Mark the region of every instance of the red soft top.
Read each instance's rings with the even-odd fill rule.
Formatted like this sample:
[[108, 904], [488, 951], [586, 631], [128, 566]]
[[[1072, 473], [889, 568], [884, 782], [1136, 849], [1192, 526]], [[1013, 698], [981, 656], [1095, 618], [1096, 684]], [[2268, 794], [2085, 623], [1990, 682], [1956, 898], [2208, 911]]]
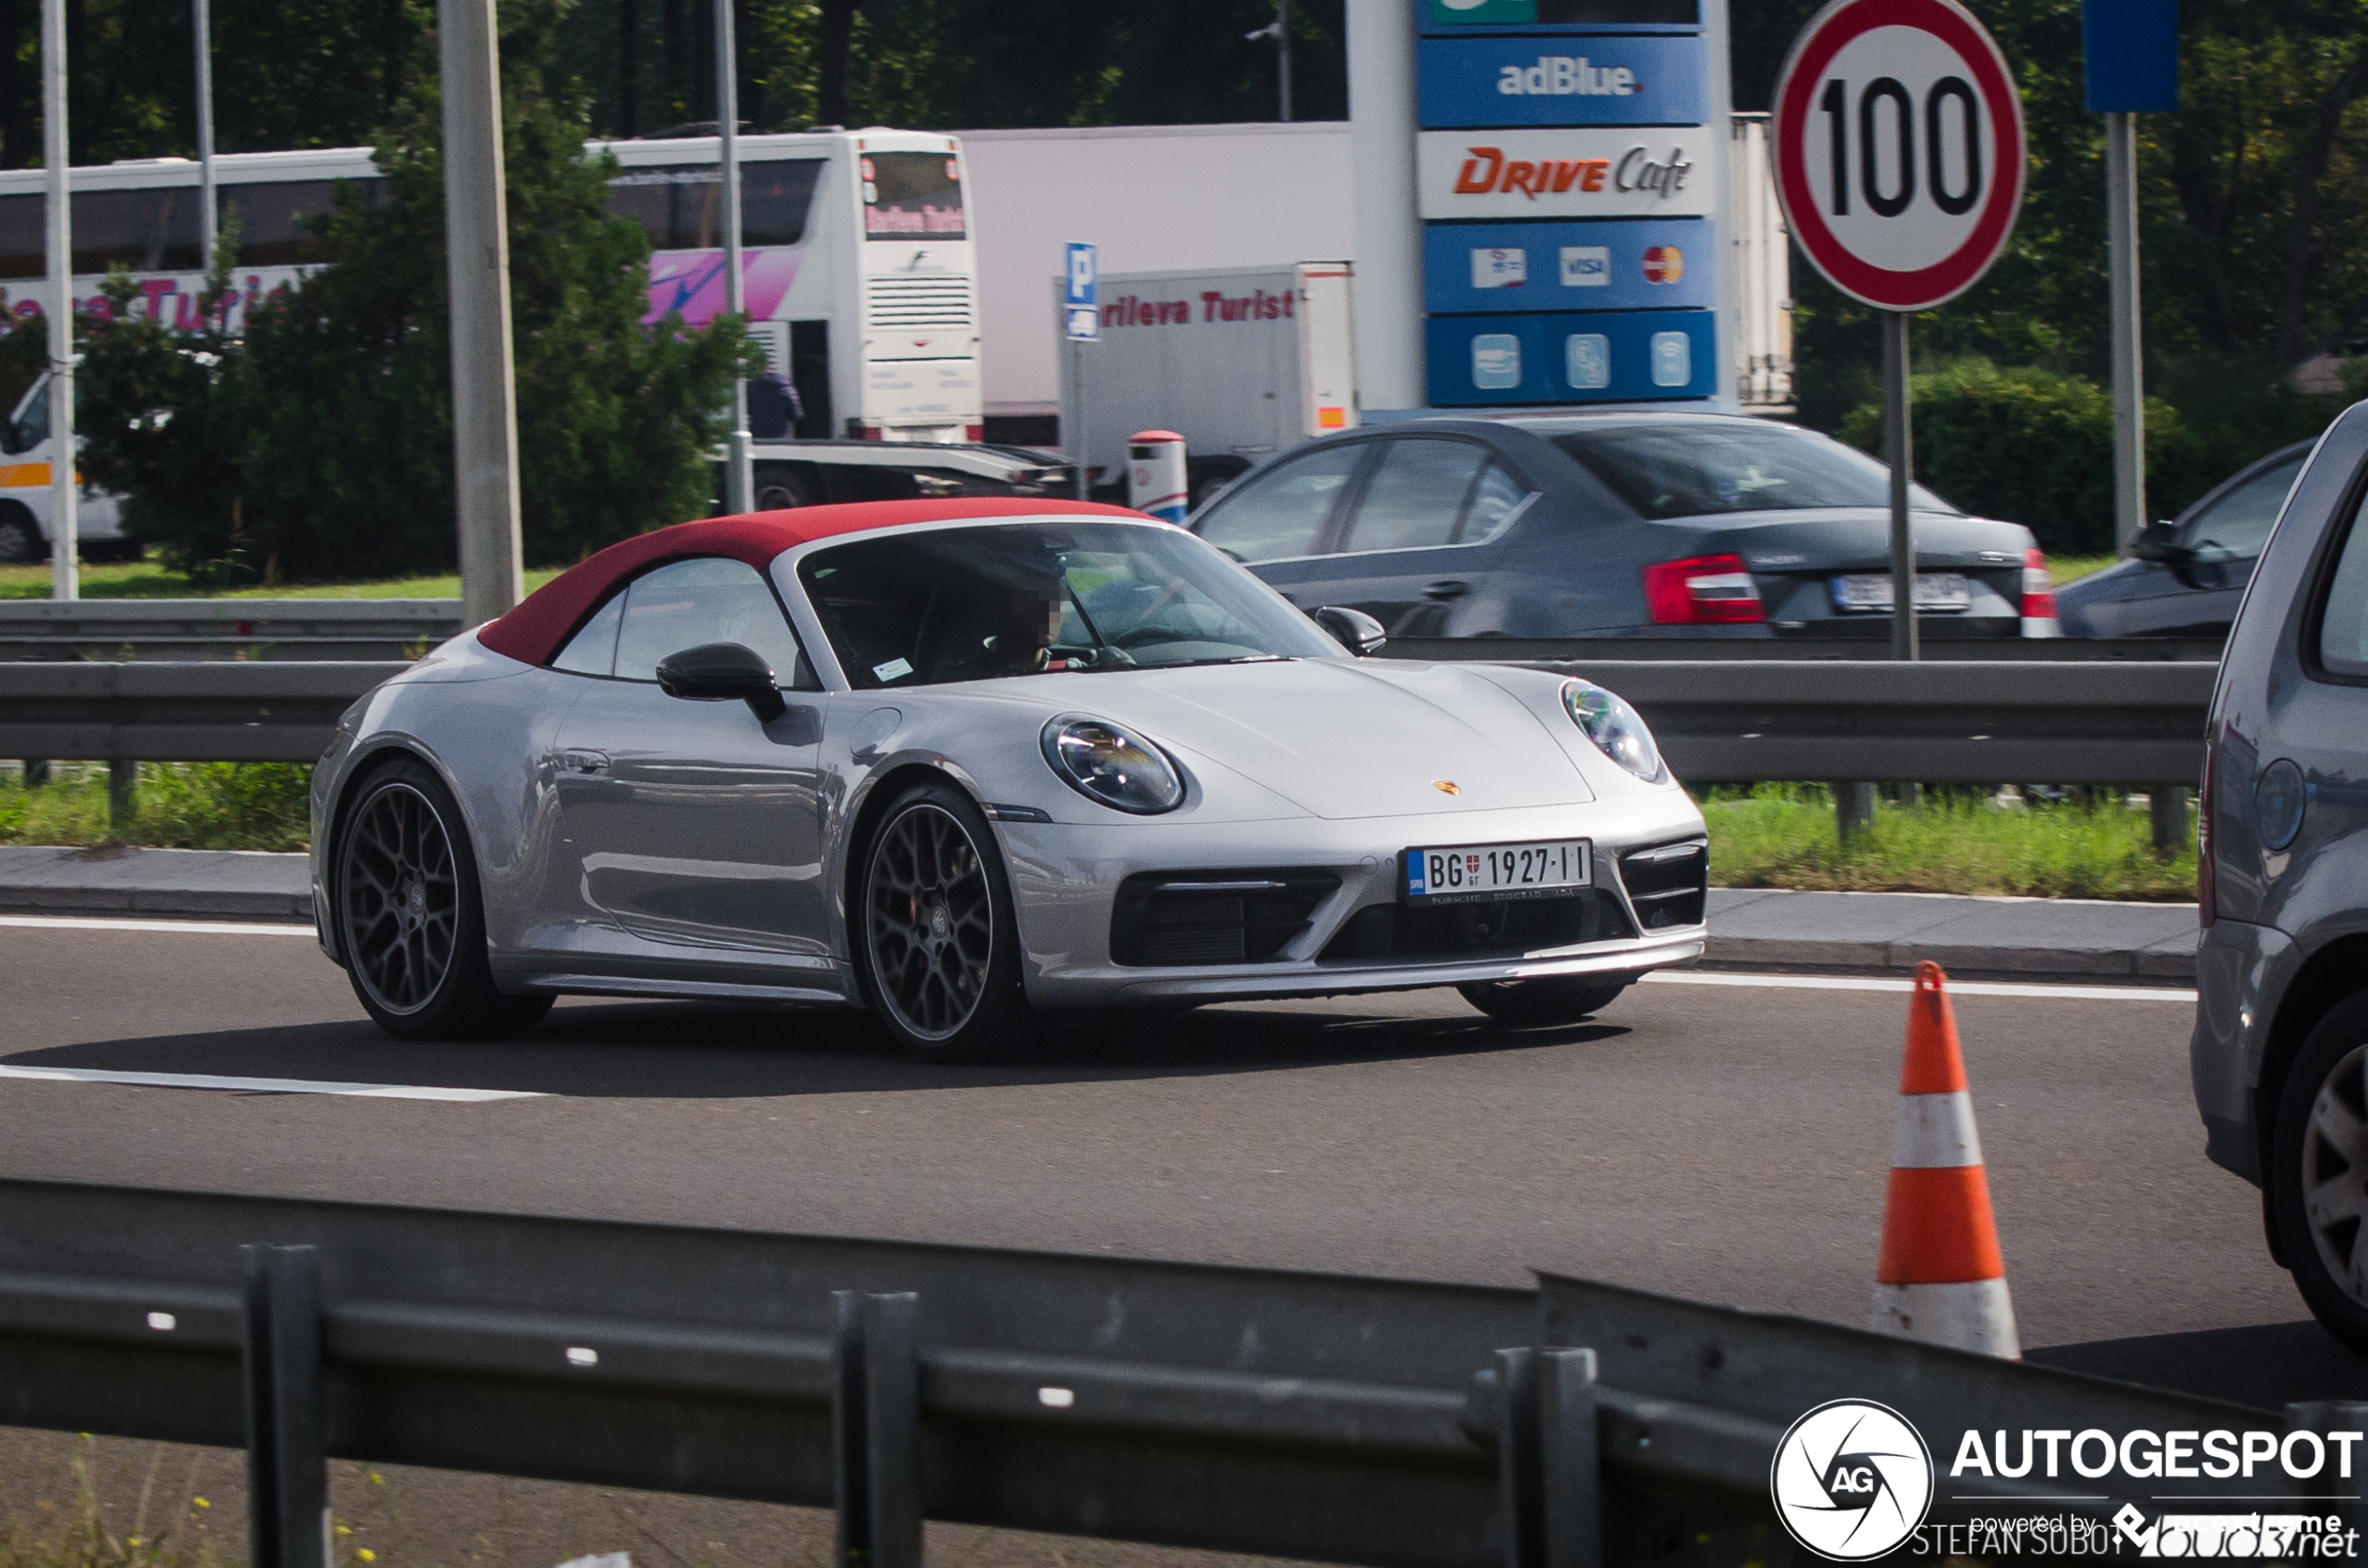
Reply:
[[709, 518], [660, 529], [603, 548], [549, 582], [506, 613], [478, 629], [482, 645], [524, 663], [541, 665], [555, 657], [570, 636], [616, 585], [649, 566], [678, 557], [720, 557], [743, 561], [762, 571], [776, 556], [796, 545], [834, 535], [916, 523], [1010, 516], [1114, 516], [1148, 520], [1145, 514], [1120, 507], [1072, 501], [1012, 497], [976, 497], [932, 501], [879, 502], [815, 506]]

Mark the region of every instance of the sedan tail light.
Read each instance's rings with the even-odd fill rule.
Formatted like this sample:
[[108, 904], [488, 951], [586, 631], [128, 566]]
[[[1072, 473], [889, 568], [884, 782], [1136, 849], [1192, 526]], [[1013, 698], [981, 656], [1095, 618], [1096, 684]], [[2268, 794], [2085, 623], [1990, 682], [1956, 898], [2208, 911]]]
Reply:
[[1731, 553], [1668, 561], [1645, 568], [1643, 577], [1649, 615], [1653, 623], [1676, 625], [1756, 623], [1766, 620], [1759, 591], [1741, 557]]
[[2025, 551], [2021, 600], [2021, 636], [2031, 638], [2052, 638], [2061, 636], [2051, 576], [2044, 551], [2034, 546]]

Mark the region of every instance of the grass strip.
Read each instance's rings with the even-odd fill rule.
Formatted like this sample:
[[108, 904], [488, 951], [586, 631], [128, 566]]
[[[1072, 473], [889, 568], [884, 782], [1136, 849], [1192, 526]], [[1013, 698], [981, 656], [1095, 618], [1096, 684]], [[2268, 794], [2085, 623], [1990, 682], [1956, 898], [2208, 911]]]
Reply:
[[[458, 574], [428, 575], [379, 581], [254, 586], [224, 591], [200, 588], [184, 574], [154, 561], [84, 563], [79, 576], [81, 597], [95, 599], [191, 598], [454, 598], [461, 595]], [[46, 563], [33, 566], [0, 566], [0, 598], [49, 598], [52, 591], [51, 567]], [[525, 590], [531, 593], [563, 569], [535, 569], [525, 572]]]
[[1842, 843], [1831, 791], [1823, 785], [1764, 784], [1704, 791], [1700, 802], [1711, 837], [1713, 883], [1732, 887], [2185, 901], [2196, 895], [2192, 809], [2181, 849], [2162, 858], [2151, 846], [2151, 819], [2143, 798], [2100, 791], [2069, 791], [2061, 801], [1989, 794], [1979, 788], [1928, 789], [1917, 805], [1879, 799], [1872, 827]]
[[[1872, 829], [1842, 844], [1829, 791], [1823, 785], [1764, 784], [1707, 790], [1699, 796], [1711, 836], [1713, 881], [1729, 887], [1900, 891], [2184, 901], [2194, 897], [2196, 871], [2192, 832], [2180, 851], [2165, 859], [2151, 848], [2149, 815], [2142, 803], [2109, 791], [2070, 791], [2062, 801], [2001, 799], [1974, 789], [1929, 790], [1919, 805], [1879, 801]], [[0, 774], [0, 843], [302, 851], [308, 846], [307, 766], [277, 763], [141, 763], [134, 820], [119, 833], [109, 823], [106, 765], [60, 763], [48, 785], [29, 789], [13, 770]]]

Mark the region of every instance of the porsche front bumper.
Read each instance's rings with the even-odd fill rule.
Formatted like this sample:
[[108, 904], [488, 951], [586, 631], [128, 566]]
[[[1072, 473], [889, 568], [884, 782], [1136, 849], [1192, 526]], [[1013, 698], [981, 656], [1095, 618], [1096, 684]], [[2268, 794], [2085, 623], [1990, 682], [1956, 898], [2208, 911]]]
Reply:
[[[1062, 1008], [1359, 993], [1571, 975], [1631, 975], [1696, 959], [1703, 951], [1707, 928], [1700, 923], [1652, 928], [1639, 916], [1617, 869], [1623, 853], [1702, 834], [1702, 820], [1682, 791], [1672, 791], [1627, 800], [1499, 811], [1349, 819], [1300, 818], [1200, 825], [1154, 819], [1105, 826], [1003, 822], [998, 825], [1016, 901], [1028, 997], [1038, 1006]], [[1400, 856], [1407, 848], [1442, 844], [1517, 843], [1571, 837], [1587, 838], [1594, 846], [1594, 891], [1618, 907], [1622, 930], [1605, 939], [1533, 949], [1366, 958], [1321, 956], [1357, 913], [1397, 902]], [[1110, 951], [1115, 903], [1121, 884], [1136, 873], [1240, 873], [1261, 868], [1321, 871], [1339, 881], [1308, 913], [1305, 927], [1264, 961], [1159, 965], [1116, 962]]]

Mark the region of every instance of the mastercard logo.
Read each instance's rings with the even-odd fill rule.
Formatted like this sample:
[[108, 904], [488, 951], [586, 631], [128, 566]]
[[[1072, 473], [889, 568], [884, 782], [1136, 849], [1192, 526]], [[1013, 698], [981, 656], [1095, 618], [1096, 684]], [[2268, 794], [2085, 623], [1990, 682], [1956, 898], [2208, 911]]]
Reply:
[[1646, 248], [1643, 255], [1643, 271], [1645, 281], [1652, 284], [1673, 284], [1684, 276], [1685, 261], [1682, 251], [1674, 245], [1658, 245]]

